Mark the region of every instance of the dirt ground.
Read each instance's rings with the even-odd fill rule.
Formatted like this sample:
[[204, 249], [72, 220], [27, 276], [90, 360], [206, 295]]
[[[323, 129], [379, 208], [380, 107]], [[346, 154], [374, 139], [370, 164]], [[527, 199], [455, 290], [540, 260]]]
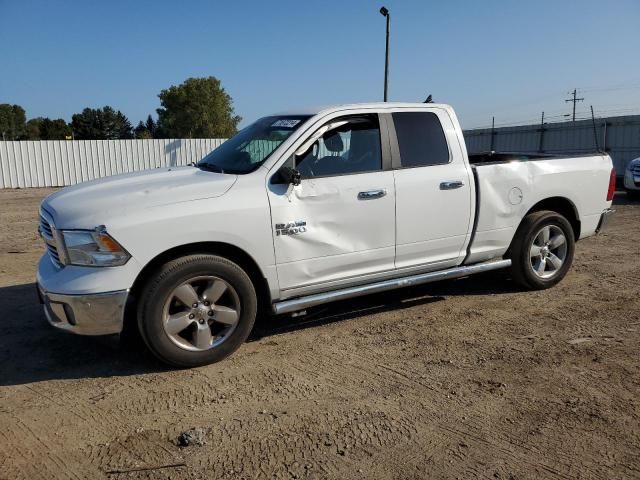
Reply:
[[[43, 249], [36, 232], [38, 204], [49, 190], [0, 190], [0, 479], [100, 478], [117, 479], [274, 478], [361, 479], [383, 478], [602, 479], [640, 478], [640, 206], [618, 196], [618, 213], [608, 234], [578, 243], [574, 266], [564, 282], [545, 292], [520, 292], [501, 272], [390, 293], [316, 309], [300, 321], [284, 317], [261, 321], [251, 340], [227, 361], [203, 368], [181, 371], [164, 369], [137, 344], [122, 346], [112, 340], [70, 336], [51, 329], [42, 317], [33, 285], [35, 264]], [[189, 429], [196, 441], [185, 447], [178, 446], [179, 435]]]

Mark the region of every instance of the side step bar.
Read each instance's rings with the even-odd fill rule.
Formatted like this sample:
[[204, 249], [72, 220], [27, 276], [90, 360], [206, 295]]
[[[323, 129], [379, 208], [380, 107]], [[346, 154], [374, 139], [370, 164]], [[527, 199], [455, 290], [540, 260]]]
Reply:
[[429, 283], [442, 280], [453, 279], [467, 276], [478, 273], [510, 267], [512, 263], [510, 259], [502, 260], [452, 268], [444, 270], [409, 276], [353, 287], [295, 298], [274, 303], [273, 308], [274, 313], [279, 314], [294, 312], [317, 305], [335, 301], [347, 299], [369, 294], [377, 293], [405, 287]]

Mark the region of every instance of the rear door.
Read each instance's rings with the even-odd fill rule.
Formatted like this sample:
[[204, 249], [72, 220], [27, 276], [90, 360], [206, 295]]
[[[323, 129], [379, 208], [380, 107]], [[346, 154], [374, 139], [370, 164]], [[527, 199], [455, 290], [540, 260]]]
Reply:
[[296, 293], [308, 293], [351, 282], [356, 283], [368, 275], [394, 269], [395, 247], [395, 199], [394, 176], [391, 170], [388, 137], [382, 142], [379, 116], [376, 114], [337, 116], [326, 123], [345, 123], [338, 128], [327, 132], [303, 155], [291, 159], [284, 165], [293, 166], [301, 172], [301, 184], [295, 187], [279, 183], [277, 173], [272, 177], [268, 189], [274, 228], [274, 244], [279, 282], [284, 295]]
[[472, 177], [464, 159], [465, 152], [458, 143], [458, 136], [453, 122], [446, 109], [435, 108], [416, 111], [404, 110], [390, 112], [391, 136], [398, 140], [391, 143], [396, 189], [396, 234], [397, 240], [395, 264], [397, 268], [423, 266], [433, 270], [457, 265], [464, 256], [464, 249], [472, 228]]

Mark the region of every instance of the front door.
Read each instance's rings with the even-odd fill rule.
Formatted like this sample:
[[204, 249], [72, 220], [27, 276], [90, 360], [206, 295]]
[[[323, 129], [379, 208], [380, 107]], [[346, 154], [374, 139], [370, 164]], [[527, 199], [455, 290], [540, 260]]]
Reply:
[[383, 168], [383, 155], [381, 145], [381, 132], [377, 115], [354, 115], [333, 119], [329, 125], [340, 125], [328, 131], [303, 153], [290, 159], [287, 166], [294, 166], [301, 174], [301, 183], [297, 186], [278, 183], [278, 173], [272, 178], [268, 188], [274, 232], [274, 243], [279, 283], [283, 294], [308, 293], [343, 283], [356, 282], [365, 275], [394, 269], [395, 243], [395, 194], [393, 171]]

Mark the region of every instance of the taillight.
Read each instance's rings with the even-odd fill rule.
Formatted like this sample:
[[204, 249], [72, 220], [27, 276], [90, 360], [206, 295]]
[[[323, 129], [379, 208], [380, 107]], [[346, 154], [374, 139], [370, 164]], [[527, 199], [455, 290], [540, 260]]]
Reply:
[[611, 171], [609, 185], [607, 194], [606, 201], [612, 201], [614, 197], [616, 184], [616, 172], [614, 167]]

